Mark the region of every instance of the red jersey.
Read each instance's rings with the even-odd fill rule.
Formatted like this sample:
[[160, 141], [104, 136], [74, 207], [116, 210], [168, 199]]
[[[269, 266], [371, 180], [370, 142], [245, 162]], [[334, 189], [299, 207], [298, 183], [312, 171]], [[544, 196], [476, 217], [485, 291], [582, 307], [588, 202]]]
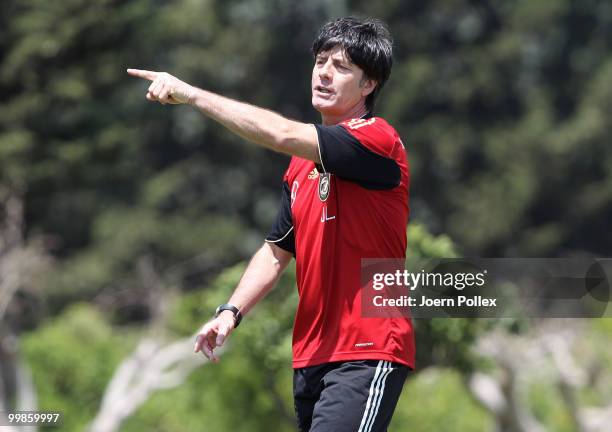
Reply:
[[284, 177], [284, 197], [276, 223], [266, 240], [295, 254], [299, 302], [293, 331], [293, 367], [298, 368], [330, 362], [354, 360], [386, 360], [414, 367], [415, 348], [413, 327], [409, 318], [363, 318], [361, 312], [361, 258], [405, 258], [408, 215], [409, 167], [404, 147], [397, 132], [382, 118], [372, 117], [349, 120], [334, 126], [315, 125], [318, 134], [321, 165], [296, 157], [292, 158]]

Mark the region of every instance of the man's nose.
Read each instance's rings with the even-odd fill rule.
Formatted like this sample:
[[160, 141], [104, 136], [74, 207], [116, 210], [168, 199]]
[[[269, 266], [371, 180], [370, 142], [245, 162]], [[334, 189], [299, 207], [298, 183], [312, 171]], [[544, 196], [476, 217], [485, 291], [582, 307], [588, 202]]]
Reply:
[[321, 79], [330, 80], [331, 80], [332, 75], [331, 74], [330, 62], [325, 62], [327, 63], [323, 64], [319, 70], [319, 75]]

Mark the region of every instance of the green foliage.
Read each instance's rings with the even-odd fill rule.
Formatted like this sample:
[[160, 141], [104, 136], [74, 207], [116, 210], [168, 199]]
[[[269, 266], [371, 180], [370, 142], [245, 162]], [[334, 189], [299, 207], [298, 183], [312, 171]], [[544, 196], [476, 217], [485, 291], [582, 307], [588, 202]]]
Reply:
[[122, 358], [128, 354], [133, 337], [129, 331], [115, 332], [96, 309], [86, 304], [74, 304], [60, 316], [31, 333], [22, 336], [22, 349], [27, 363], [32, 371], [38, 397], [39, 406], [42, 410], [59, 411], [64, 412], [63, 430], [71, 431], [83, 430], [97, 412], [104, 389]]
[[409, 430], [417, 432], [485, 431], [491, 430], [492, 424], [488, 414], [468, 396], [461, 374], [452, 369], [438, 368], [431, 368], [407, 380], [393, 419], [389, 431], [402, 431]]
[[433, 236], [424, 225], [417, 223], [410, 223], [408, 227], [407, 234], [408, 242], [409, 246], [406, 251], [408, 263], [413, 258], [453, 258], [458, 256], [455, 246], [450, 238], [446, 235]]
[[53, 274], [49, 282], [53, 291], [53, 299], [65, 300], [93, 294], [110, 285], [127, 285], [134, 277], [134, 271], [139, 257], [150, 256], [155, 257], [159, 265], [187, 260], [197, 255], [204, 261], [211, 261], [210, 268], [229, 262], [229, 256], [237, 255], [243, 252], [245, 238], [239, 221], [212, 215], [208, 217], [197, 220], [181, 215], [162, 217], [155, 212], [144, 208], [117, 208], [104, 214], [98, 218], [94, 234], [97, 247], [83, 253], [67, 262]]
[[530, 388], [527, 396], [528, 402], [536, 418], [544, 424], [551, 425], [553, 430], [561, 432], [571, 432], [575, 430], [572, 424], [567, 408], [564, 404], [559, 393], [559, 389], [547, 383], [537, 383]]

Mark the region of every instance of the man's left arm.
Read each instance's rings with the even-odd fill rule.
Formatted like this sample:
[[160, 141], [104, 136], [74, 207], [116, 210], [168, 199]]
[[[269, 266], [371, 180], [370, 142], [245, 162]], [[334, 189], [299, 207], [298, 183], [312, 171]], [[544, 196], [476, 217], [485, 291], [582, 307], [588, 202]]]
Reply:
[[313, 125], [290, 120], [272, 111], [234, 100], [193, 86], [167, 73], [135, 69], [127, 69], [128, 74], [151, 81], [146, 97], [149, 101], [157, 101], [163, 104], [188, 104], [197, 108], [205, 115], [217, 121], [236, 134], [249, 141], [272, 150], [296, 156], [320, 163], [320, 158], [317, 133]]

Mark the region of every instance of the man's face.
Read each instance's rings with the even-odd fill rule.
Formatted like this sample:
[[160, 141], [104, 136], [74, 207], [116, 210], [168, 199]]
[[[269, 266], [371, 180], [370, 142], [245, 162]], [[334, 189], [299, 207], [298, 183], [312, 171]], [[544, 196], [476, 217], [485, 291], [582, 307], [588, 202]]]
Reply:
[[375, 88], [375, 82], [365, 78], [363, 71], [349, 60], [341, 46], [337, 46], [328, 51], [321, 51], [316, 57], [312, 75], [312, 106], [324, 116], [334, 117], [341, 116], [354, 110], [356, 106], [365, 101], [365, 97]]

